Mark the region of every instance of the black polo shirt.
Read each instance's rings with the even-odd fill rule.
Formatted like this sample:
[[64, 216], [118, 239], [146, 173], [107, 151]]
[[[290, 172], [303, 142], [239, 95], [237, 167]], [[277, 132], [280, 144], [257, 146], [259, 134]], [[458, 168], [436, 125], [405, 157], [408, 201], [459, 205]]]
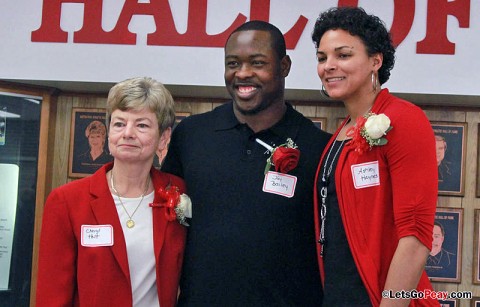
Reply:
[[[247, 125], [238, 122], [233, 112], [233, 106], [231, 102], [206, 113], [187, 117], [175, 128], [162, 170], [183, 177], [193, 204], [193, 217], [190, 223], [181, 283], [180, 306], [320, 306], [322, 293], [315, 248], [313, 206], [313, 185], [316, 168], [322, 151], [330, 136], [317, 128], [307, 119], [289, 105], [282, 120], [269, 129], [255, 134]], [[298, 177], [294, 196], [290, 198], [262, 191], [266, 161], [269, 156], [267, 150], [256, 142], [255, 137], [274, 147], [284, 143], [288, 137], [295, 141], [301, 153], [298, 166], [288, 174]]]

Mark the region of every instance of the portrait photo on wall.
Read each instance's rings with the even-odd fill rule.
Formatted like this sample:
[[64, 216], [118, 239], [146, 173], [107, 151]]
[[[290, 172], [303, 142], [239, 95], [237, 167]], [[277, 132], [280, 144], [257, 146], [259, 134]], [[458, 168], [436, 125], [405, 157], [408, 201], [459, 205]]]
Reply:
[[440, 307], [457, 307], [458, 305], [458, 300], [452, 299], [447, 299], [445, 300], [439, 300]]
[[175, 121], [173, 129], [185, 118], [191, 115], [191, 113], [189, 112], [176, 112], [175, 115]]
[[6, 125], [7, 121], [6, 120], [7, 108], [5, 107], [0, 107], [0, 145], [5, 145], [6, 131]]
[[326, 127], [326, 123], [327, 119], [323, 117], [309, 117], [309, 119], [313, 122], [316, 127], [322, 130], [325, 130], [327, 126]]
[[463, 232], [463, 208], [449, 208], [437, 207], [432, 236], [432, 248], [426, 262], [425, 270], [431, 281], [444, 282], [461, 282], [461, 261], [462, 257], [461, 252]]
[[438, 191], [439, 195], [464, 196], [464, 179], [465, 165], [466, 137], [467, 123], [431, 122], [432, 127], [435, 135], [436, 145], [436, 153], [438, 169]]
[[477, 132], [478, 136], [477, 147], [477, 177], [476, 188], [476, 197], [480, 197], [480, 124], [478, 124], [478, 128]]
[[336, 121], [336, 127], [339, 128], [342, 124], [346, 118], [344, 117], [340, 117], [342, 118], [337, 118]]
[[[168, 146], [170, 142], [168, 139], [168, 143], [167, 147], [160, 151], [157, 151], [156, 155], [154, 158], [153, 164], [155, 168], [160, 169], [164, 159], [166, 157], [168, 150]], [[185, 118], [191, 115], [191, 113], [189, 112], [176, 112], [174, 125], [172, 130]]]
[[474, 245], [473, 243], [474, 248], [473, 253], [474, 253], [473, 258], [473, 265], [472, 263], [473, 269], [473, 283], [476, 284], [480, 284], [480, 209], [475, 209], [474, 212]]
[[113, 161], [113, 157], [108, 152], [107, 132], [106, 121], [106, 113], [105, 109], [89, 109], [73, 108], [72, 115], [70, 145], [69, 168], [69, 177], [76, 178], [84, 177], [92, 174], [107, 162]]

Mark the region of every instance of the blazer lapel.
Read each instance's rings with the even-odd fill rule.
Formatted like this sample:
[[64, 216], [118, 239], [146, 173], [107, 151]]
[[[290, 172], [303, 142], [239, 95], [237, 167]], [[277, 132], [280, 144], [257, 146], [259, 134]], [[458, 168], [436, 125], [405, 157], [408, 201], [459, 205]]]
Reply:
[[117, 211], [106, 180], [106, 173], [112, 166], [112, 164], [107, 164], [92, 176], [90, 191], [94, 198], [90, 203], [92, 210], [99, 225], [111, 225], [114, 230], [114, 244], [110, 247], [114, 255], [114, 256], [125, 276], [130, 280], [129, 273], [128, 260], [126, 250], [126, 245], [122, 228], [120, 224]]

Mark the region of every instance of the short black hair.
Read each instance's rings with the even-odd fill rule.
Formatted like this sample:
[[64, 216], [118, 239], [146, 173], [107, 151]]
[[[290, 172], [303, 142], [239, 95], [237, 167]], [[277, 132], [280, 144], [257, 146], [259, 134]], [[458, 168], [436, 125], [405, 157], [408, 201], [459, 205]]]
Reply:
[[274, 49], [280, 61], [282, 59], [286, 56], [286, 45], [284, 37], [281, 31], [275, 26], [267, 22], [259, 20], [253, 20], [245, 23], [240, 26], [233, 31], [228, 38], [227, 43], [231, 36], [231, 35], [237, 32], [254, 30], [270, 32], [272, 47]]
[[370, 56], [380, 52], [383, 56], [383, 63], [378, 72], [378, 76], [380, 84], [387, 82], [390, 76], [390, 72], [394, 65], [395, 59], [395, 48], [393, 45], [391, 37], [383, 21], [375, 15], [370, 15], [365, 12], [363, 8], [355, 7], [334, 7], [320, 14], [316, 21], [312, 35], [312, 39], [317, 49], [322, 36], [328, 31], [340, 29], [347, 31], [352, 35], [360, 38], [366, 46], [367, 52]]
[[445, 232], [444, 228], [442, 224], [436, 221], [434, 221], [434, 226], [438, 226], [441, 230], [442, 236], [445, 236]]

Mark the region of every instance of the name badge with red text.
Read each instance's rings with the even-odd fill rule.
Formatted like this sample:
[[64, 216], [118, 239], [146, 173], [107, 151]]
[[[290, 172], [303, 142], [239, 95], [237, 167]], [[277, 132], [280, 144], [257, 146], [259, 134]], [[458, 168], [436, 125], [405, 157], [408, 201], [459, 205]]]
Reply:
[[81, 225], [81, 245], [85, 247], [113, 246], [113, 227], [110, 225]]
[[352, 165], [351, 168], [354, 186], [357, 189], [365, 188], [380, 185], [380, 181], [379, 166], [378, 161], [369, 162], [360, 164]]
[[297, 177], [291, 175], [270, 171], [265, 175], [265, 177], [262, 191], [269, 193], [275, 194], [290, 198], [294, 196], [295, 189], [297, 180]]

